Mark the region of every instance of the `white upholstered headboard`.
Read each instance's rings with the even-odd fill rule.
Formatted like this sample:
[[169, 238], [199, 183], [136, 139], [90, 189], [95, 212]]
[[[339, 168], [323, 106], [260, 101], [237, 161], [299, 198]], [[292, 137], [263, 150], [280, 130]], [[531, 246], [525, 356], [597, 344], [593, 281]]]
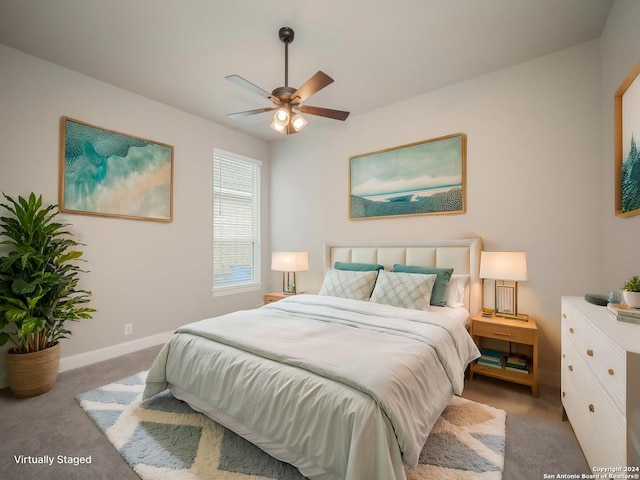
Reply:
[[394, 264], [414, 265], [428, 267], [443, 268], [454, 267], [454, 274], [469, 274], [469, 281], [465, 294], [465, 306], [472, 315], [481, 310], [483, 301], [482, 284], [479, 274], [480, 255], [482, 250], [482, 238], [440, 240], [436, 241], [391, 242], [353, 242], [329, 243], [325, 245], [324, 261], [325, 269], [330, 268], [336, 262], [355, 262], [380, 264], [390, 271]]

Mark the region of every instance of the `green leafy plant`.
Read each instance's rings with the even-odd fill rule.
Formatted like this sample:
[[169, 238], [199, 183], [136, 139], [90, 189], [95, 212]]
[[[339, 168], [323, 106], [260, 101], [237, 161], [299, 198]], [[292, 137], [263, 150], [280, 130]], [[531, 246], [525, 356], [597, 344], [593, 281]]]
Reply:
[[85, 306], [89, 301], [92, 292], [78, 288], [79, 273], [84, 272], [77, 264], [83, 253], [76, 248], [81, 245], [73, 239], [67, 224], [56, 222], [59, 209], [57, 205], [43, 205], [42, 197], [31, 193], [27, 199], [19, 196], [16, 200], [2, 193], [7, 203], [0, 204], [10, 215], [0, 217], [0, 297], [0, 346], [12, 342], [11, 353], [29, 353], [43, 350], [56, 344], [61, 339], [67, 337], [72, 333], [65, 328], [65, 322], [90, 318], [95, 309]]
[[636, 276], [632, 276], [634, 277], [629, 278], [626, 283], [624, 289], [625, 291], [634, 292], [640, 292], [640, 277]]

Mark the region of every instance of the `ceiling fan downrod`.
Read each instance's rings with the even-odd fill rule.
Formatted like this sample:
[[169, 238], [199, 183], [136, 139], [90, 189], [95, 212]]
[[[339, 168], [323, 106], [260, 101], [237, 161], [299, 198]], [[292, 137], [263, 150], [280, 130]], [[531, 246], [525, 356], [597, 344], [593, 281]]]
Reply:
[[279, 37], [281, 41], [285, 44], [285, 73], [284, 86], [288, 88], [288, 46], [294, 39], [294, 31], [289, 27], [282, 27], [279, 31]]

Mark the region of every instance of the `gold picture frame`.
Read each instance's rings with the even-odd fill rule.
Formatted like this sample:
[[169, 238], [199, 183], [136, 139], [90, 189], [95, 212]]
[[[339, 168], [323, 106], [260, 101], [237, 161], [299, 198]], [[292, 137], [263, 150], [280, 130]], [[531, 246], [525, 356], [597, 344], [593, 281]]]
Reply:
[[640, 180], [635, 179], [640, 171], [640, 151], [637, 147], [637, 142], [640, 138], [640, 80], [638, 76], [640, 72], [640, 62], [633, 67], [616, 92], [614, 98], [614, 150], [615, 172], [615, 215], [621, 217], [627, 217], [640, 214]]
[[445, 136], [349, 157], [349, 219], [365, 219], [414, 215], [427, 215], [460, 214], [466, 212], [466, 133], [457, 133]]
[[99, 127], [67, 117], [61, 117], [59, 203], [61, 212], [165, 222], [173, 222], [173, 146]]

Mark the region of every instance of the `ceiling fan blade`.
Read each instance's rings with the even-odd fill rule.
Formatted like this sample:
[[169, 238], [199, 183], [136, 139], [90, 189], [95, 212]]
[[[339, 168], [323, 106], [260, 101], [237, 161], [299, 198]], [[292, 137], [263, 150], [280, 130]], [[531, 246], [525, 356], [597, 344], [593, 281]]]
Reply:
[[333, 82], [334, 80], [322, 71], [319, 71], [306, 81], [291, 97], [291, 101], [294, 103], [300, 103], [302, 102], [317, 92]]
[[346, 120], [350, 113], [350, 112], [324, 108], [312, 106], [304, 105], [305, 106], [296, 107], [296, 109], [303, 113], [314, 115], [321, 116], [343, 121]]
[[275, 110], [278, 107], [265, 107], [267, 108], [263, 108], [246, 111], [227, 114], [227, 117], [232, 118], [236, 118], [248, 116]]
[[255, 85], [242, 77], [238, 75], [230, 75], [224, 78], [261, 96], [265, 98], [269, 99], [279, 104], [281, 101], [270, 93]]

